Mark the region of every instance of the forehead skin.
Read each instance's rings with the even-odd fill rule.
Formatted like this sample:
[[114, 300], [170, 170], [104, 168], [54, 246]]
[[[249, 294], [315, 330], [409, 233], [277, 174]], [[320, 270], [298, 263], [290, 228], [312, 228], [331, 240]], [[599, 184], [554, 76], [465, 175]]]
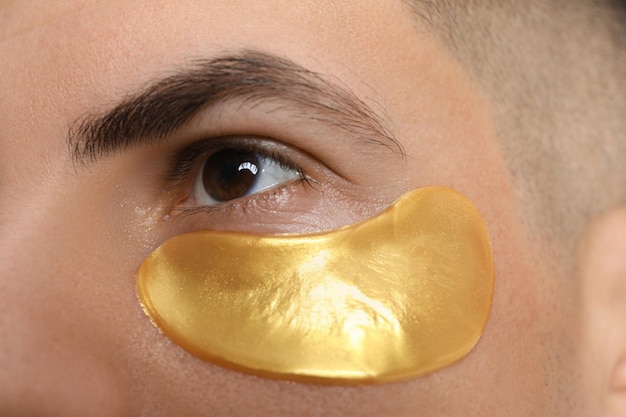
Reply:
[[[0, 48], [0, 197], [0, 370], [0, 415], [183, 416], [220, 415], [427, 416], [575, 415], [566, 410], [568, 367], [567, 335], [574, 320], [568, 305], [555, 305], [552, 294], [561, 292], [550, 266], [533, 249], [522, 229], [517, 201], [494, 133], [490, 104], [448, 52], [416, 24], [402, 2], [183, 1], [167, 3], [135, 0], [112, 2], [25, 2], [0, 6], [0, 27], [4, 27]], [[196, 360], [157, 332], [143, 313], [135, 297], [134, 274], [144, 257], [163, 241], [181, 231], [160, 221], [154, 170], [148, 156], [166, 149], [124, 153], [82, 172], [69, 156], [66, 140], [68, 126], [86, 114], [101, 112], [155, 79], [164, 76], [190, 60], [242, 49], [256, 49], [288, 58], [347, 87], [374, 108], [384, 108], [394, 134], [406, 150], [406, 159], [381, 153], [379, 162], [368, 160], [367, 170], [377, 172], [358, 187], [364, 196], [325, 204], [327, 210], [317, 213], [326, 225], [337, 226], [355, 221], [354, 212], [371, 214], [409, 189], [436, 184], [454, 187], [472, 199], [484, 216], [490, 231], [496, 260], [496, 291], [491, 319], [477, 348], [463, 361], [429, 376], [395, 384], [359, 387], [328, 387], [254, 378]], [[335, 155], [330, 162], [362, 173], [359, 148]], [[343, 204], [366, 207], [361, 210], [334, 210]]]

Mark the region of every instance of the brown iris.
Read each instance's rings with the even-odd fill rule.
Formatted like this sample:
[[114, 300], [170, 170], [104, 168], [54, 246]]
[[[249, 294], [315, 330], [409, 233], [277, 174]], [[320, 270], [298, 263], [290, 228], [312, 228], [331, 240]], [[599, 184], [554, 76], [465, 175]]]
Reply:
[[218, 201], [227, 201], [239, 198], [247, 195], [256, 182], [259, 169], [259, 156], [252, 152], [233, 149], [225, 149], [210, 156], [205, 163], [202, 174], [203, 186], [210, 197]]

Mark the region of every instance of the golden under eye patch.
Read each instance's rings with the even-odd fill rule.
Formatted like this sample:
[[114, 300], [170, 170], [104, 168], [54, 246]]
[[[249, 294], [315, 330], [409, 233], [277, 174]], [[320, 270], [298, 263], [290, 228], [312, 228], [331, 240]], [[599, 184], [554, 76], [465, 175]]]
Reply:
[[487, 322], [493, 291], [493, 262], [487, 231], [479, 214], [471, 202], [455, 191], [440, 187], [427, 187], [407, 193], [382, 213], [363, 222], [328, 232], [304, 235], [260, 235], [226, 232], [200, 231], [174, 237], [155, 250], [143, 263], [137, 275], [138, 294], [145, 311], [162, 332], [192, 354], [220, 365], [263, 376], [301, 381], [345, 384], [390, 381], [419, 376], [451, 364], [466, 355], [477, 342]]

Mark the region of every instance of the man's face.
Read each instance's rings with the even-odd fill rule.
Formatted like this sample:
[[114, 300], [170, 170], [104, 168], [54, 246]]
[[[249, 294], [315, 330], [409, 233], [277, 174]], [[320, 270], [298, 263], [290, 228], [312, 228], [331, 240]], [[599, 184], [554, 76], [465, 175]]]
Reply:
[[[566, 413], [570, 329], [577, 322], [568, 305], [554, 302], [566, 298], [556, 267], [537, 254], [522, 223], [522, 206], [512, 187], [491, 117], [490, 103], [466, 72], [400, 2], [179, 1], [170, 3], [140, 1], [8, 3], [0, 5], [0, 341], [0, 415], [153, 416], [250, 415], [389, 416], [542, 415]], [[376, 213], [409, 189], [438, 184], [454, 188], [473, 200], [487, 223], [494, 250], [496, 281], [492, 312], [482, 339], [466, 359], [427, 376], [393, 384], [345, 387], [295, 383], [244, 375], [194, 358], [157, 331], [141, 309], [135, 293], [135, 274], [143, 259], [162, 242], [181, 233], [205, 228], [270, 233], [323, 231], [359, 221]], [[74, 154], [68, 131], [89, 116], [99, 116], [163, 78], [222, 56], [240, 56], [245, 50], [282, 58], [319, 75], [324, 82], [349, 93], [383, 120], [388, 136], [375, 143], [340, 119], [295, 105], [283, 96], [266, 91], [254, 100], [233, 97], [201, 111], [162, 140], [153, 138], [91, 158]], [[310, 176], [313, 186], [290, 185], [248, 196], [224, 210], [179, 210], [206, 205], [193, 191], [205, 152], [172, 184], [172, 165], [182, 150], [211, 137], [229, 149], [245, 143], [286, 159]]]

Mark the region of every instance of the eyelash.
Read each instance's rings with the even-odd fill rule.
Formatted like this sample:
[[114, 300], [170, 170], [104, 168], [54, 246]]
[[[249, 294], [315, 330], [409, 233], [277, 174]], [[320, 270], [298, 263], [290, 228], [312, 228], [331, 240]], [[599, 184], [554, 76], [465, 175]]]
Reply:
[[[294, 185], [313, 186], [313, 181], [303, 168], [282, 152], [277, 149], [276, 142], [269, 138], [259, 137], [226, 136], [201, 140], [173, 153], [170, 168], [164, 178], [165, 184], [164, 191], [171, 193], [181, 193], [181, 191], [191, 187], [190, 178], [193, 172], [212, 155], [225, 149], [234, 149], [257, 154], [261, 157], [273, 160], [282, 168], [295, 170], [299, 178], [287, 184], [283, 184], [262, 192], [212, 206], [181, 207], [176, 204], [168, 211], [178, 214], [187, 214], [223, 212], [227, 214], [231, 211], [237, 209], [245, 211], [253, 204], [262, 200], [269, 201], [286, 187]], [[188, 197], [188, 191], [179, 200]]]

